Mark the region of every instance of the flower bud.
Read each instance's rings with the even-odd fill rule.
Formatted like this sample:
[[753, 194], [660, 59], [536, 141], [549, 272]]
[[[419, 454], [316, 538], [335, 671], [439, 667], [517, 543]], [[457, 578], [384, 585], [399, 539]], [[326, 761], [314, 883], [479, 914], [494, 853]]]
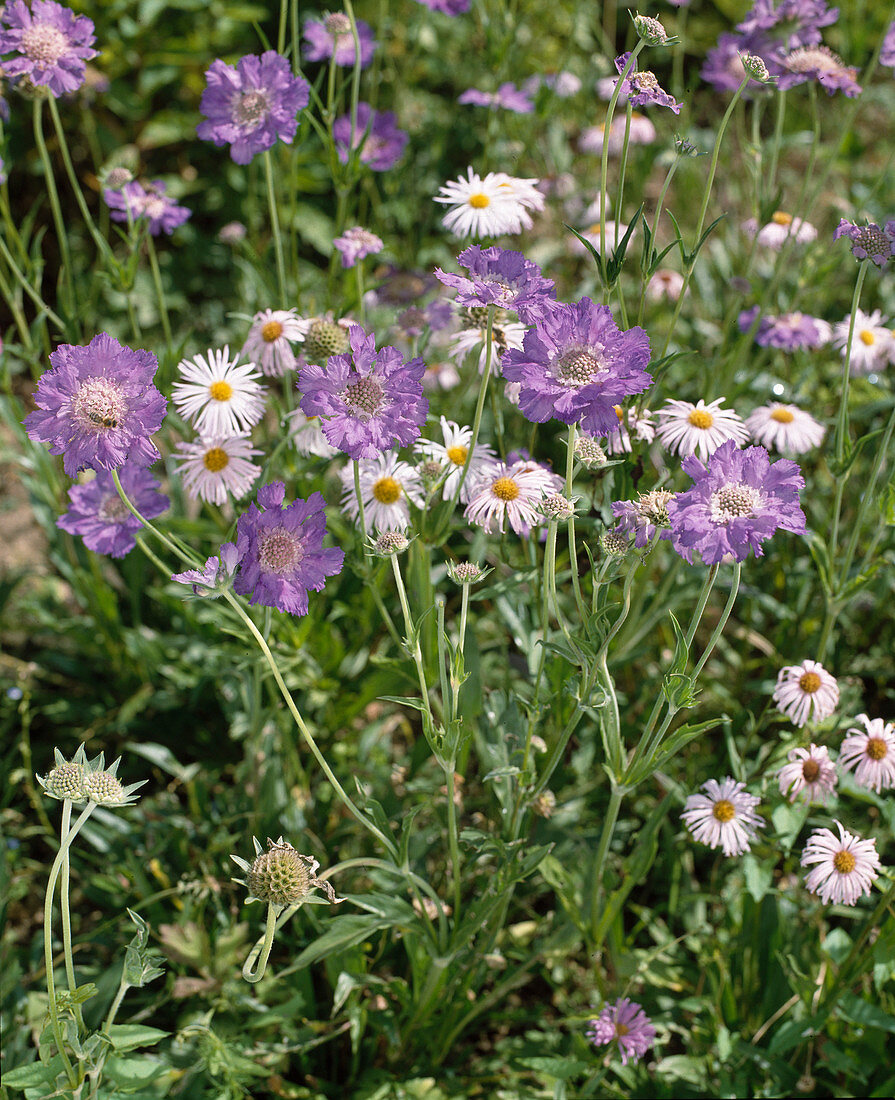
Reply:
[[638, 14], [633, 17], [635, 28], [640, 38], [644, 40], [650, 46], [664, 45], [671, 41], [663, 25], [658, 19]]
[[348, 328], [332, 320], [318, 319], [311, 324], [301, 349], [304, 357], [309, 363], [318, 364], [325, 364], [331, 355], [346, 354], [350, 351]]
[[744, 70], [754, 79], [760, 82], [768, 82], [771, 78], [766, 65], [763, 59], [756, 55], [742, 55], [741, 58]]
[[405, 551], [409, 545], [409, 541], [403, 533], [398, 531], [388, 531], [380, 534], [373, 543], [373, 552], [379, 557], [389, 557]]
[[471, 562], [460, 562], [448, 564], [448, 574], [455, 583], [460, 584], [468, 584], [476, 582], [484, 577], [489, 570], [483, 570], [478, 564]]
[[51, 770], [41, 783], [47, 793], [53, 797], [63, 800], [78, 802], [84, 801], [86, 796], [84, 789], [84, 768], [79, 764], [72, 762], [65, 762]]
[[134, 177], [132, 172], [128, 168], [121, 166], [111, 168], [105, 178], [105, 187], [113, 191], [119, 191], [127, 184], [133, 181]]
[[605, 532], [601, 538], [601, 544], [605, 553], [612, 556], [621, 556], [627, 553], [630, 547], [630, 540], [624, 531], [616, 527]]
[[592, 436], [577, 436], [575, 443], [575, 454], [579, 461], [588, 469], [603, 468], [607, 463], [607, 456], [602, 448]]
[[575, 514], [574, 502], [560, 494], [553, 494], [545, 497], [540, 503], [540, 509], [547, 519], [553, 521], [566, 521]]

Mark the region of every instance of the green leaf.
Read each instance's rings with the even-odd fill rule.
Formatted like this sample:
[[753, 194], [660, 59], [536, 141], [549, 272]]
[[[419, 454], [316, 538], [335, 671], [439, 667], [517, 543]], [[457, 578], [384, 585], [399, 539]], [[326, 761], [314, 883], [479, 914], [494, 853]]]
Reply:
[[607, 277], [609, 285], [613, 286], [618, 279], [624, 262], [628, 244], [643, 212], [643, 203], [638, 210], [629, 224], [624, 235], [615, 250], [607, 267]]
[[572, 1058], [540, 1057], [517, 1058], [517, 1064], [541, 1074], [561, 1080], [567, 1080], [581, 1075], [591, 1067], [588, 1063]]
[[113, 1055], [105, 1063], [103, 1072], [104, 1078], [110, 1080], [123, 1091], [132, 1092], [151, 1083], [168, 1072], [168, 1067], [163, 1063], [150, 1058], [124, 1058]]
[[143, 1047], [154, 1046], [170, 1034], [170, 1032], [144, 1025], [134, 1024], [113, 1024], [106, 1031], [113, 1048], [120, 1053]]
[[164, 969], [156, 964], [164, 962], [162, 956], [149, 950], [149, 927], [142, 917], [131, 909], [127, 909], [128, 914], [137, 928], [137, 932], [126, 949], [123, 976], [128, 985], [139, 988], [163, 975]]
[[288, 969], [288, 973], [300, 970], [337, 952], [346, 950], [359, 944], [377, 932], [400, 923], [391, 916], [378, 916], [370, 914], [352, 914], [335, 917], [329, 924], [327, 930], [303, 951]]
[[63, 1068], [62, 1058], [57, 1054], [46, 1064], [36, 1061], [28, 1065], [9, 1070], [4, 1070], [2, 1081], [4, 1087], [19, 1089], [35, 1088], [45, 1086], [49, 1087], [53, 1085], [57, 1075]]
[[838, 1009], [839, 1014], [854, 1023], [867, 1027], [879, 1028], [885, 1031], [895, 1033], [895, 1018], [876, 1005], [860, 998], [850, 993], [846, 992], [839, 998]]

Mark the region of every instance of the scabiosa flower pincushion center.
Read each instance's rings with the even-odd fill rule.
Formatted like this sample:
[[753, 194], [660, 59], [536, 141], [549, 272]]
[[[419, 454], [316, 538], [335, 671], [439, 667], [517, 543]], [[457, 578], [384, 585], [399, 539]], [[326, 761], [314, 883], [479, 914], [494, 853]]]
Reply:
[[31, 60], [47, 66], [56, 64], [66, 51], [68, 44], [66, 37], [58, 28], [50, 24], [42, 23], [34, 23], [22, 33], [21, 46], [22, 51]]
[[299, 852], [281, 836], [276, 841], [267, 838], [268, 851], [264, 851], [257, 839], [253, 838], [255, 857], [251, 863], [233, 854], [231, 858], [246, 875], [244, 880], [236, 879], [249, 889], [248, 901], [257, 900], [283, 908], [294, 905], [298, 905], [307, 900], [312, 890], [321, 889], [330, 903], [338, 903], [344, 900], [337, 897], [331, 883], [317, 877], [316, 872], [320, 865], [316, 859]]

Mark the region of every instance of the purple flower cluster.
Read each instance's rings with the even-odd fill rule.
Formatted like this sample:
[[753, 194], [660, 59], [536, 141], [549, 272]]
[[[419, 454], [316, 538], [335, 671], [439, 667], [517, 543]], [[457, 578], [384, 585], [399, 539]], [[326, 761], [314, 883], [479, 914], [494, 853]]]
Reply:
[[470, 0], [417, 0], [417, 2], [433, 11], [441, 13], [451, 17], [466, 13], [469, 9], [470, 5]]
[[778, 528], [800, 534], [806, 530], [806, 519], [799, 503], [799, 493], [805, 484], [797, 463], [783, 458], [771, 464], [765, 447], [753, 446], [740, 451], [732, 440], [721, 445], [709, 458], [707, 466], [692, 454], [683, 460], [682, 469], [693, 478], [693, 486], [668, 503], [672, 547], [687, 561], [692, 563], [694, 550], [698, 552], [705, 564], [716, 564], [729, 554], [737, 561], [744, 561], [751, 549], [757, 557], [763, 554], [762, 545]]
[[603, 1046], [615, 1042], [624, 1067], [629, 1060], [638, 1061], [653, 1045], [657, 1033], [649, 1018], [638, 1003], [623, 997], [612, 1003], [605, 1004], [598, 1017], [591, 1021], [586, 1036], [594, 1046]]
[[[832, 338], [832, 329], [830, 324], [824, 320], [797, 312], [775, 316], [765, 316], [760, 319], [754, 338], [757, 344], [764, 347], [772, 347], [788, 351], [793, 351], [804, 348], [817, 348], [829, 343]], [[748, 310], [741, 312], [738, 318], [738, 326], [743, 333], [748, 332], [758, 316], [760, 307], [756, 306]]]
[[[306, 43], [303, 53], [306, 60], [313, 62], [334, 58], [336, 65], [353, 67], [356, 56], [355, 45], [348, 16], [340, 12], [327, 14], [322, 21], [310, 19], [304, 23], [303, 34]], [[370, 64], [377, 45], [370, 25], [362, 20], [355, 20], [360, 51], [361, 69]]]
[[525, 91], [519, 89], [511, 82], [505, 82], [499, 86], [496, 92], [490, 93], [473, 88], [462, 93], [458, 99], [459, 104], [481, 106], [491, 108], [503, 108], [519, 114], [531, 113], [534, 108], [534, 104]]
[[130, 219], [135, 223], [144, 218], [148, 219], [150, 235], [156, 236], [162, 233], [170, 235], [192, 215], [188, 208], [178, 205], [175, 200], [166, 194], [166, 184], [160, 180], [155, 180], [146, 187], [135, 181], [128, 182], [119, 190], [108, 188], [103, 191], [103, 198], [112, 211], [111, 218], [117, 222], [126, 222]]
[[522, 350], [507, 350], [501, 360], [505, 379], [520, 384], [519, 407], [524, 416], [535, 423], [555, 418], [567, 424], [578, 422], [585, 433], [600, 436], [617, 429], [618, 421], [614, 406], [627, 396], [642, 392], [652, 383], [652, 377], [645, 369], [649, 362], [649, 342], [645, 331], [638, 327], [623, 331], [618, 328], [608, 308], [585, 298], [573, 304], [558, 303], [525, 334]]
[[182, 584], [190, 585], [195, 596], [203, 597], [220, 595], [232, 582], [238, 563], [238, 552], [235, 544], [228, 542], [222, 545], [218, 555], [207, 558], [203, 569], [189, 570], [179, 574], [172, 575], [172, 580]]
[[12, 53], [17, 55], [5, 60], [1, 68], [6, 78], [27, 78], [33, 85], [47, 87], [54, 98], [74, 92], [85, 82], [85, 61], [98, 55], [92, 46], [95, 39], [93, 22], [85, 16], [77, 15], [54, 0], [33, 0], [30, 7], [21, 0], [13, 0], [0, 13], [5, 26], [0, 27], [0, 54]]
[[53, 369], [41, 376], [35, 398], [38, 409], [23, 421], [32, 440], [49, 444], [51, 453], [63, 456], [63, 466], [68, 476], [74, 476], [80, 467], [112, 470], [129, 462], [137, 466], [149, 466], [161, 456], [148, 437], [160, 427], [166, 410], [166, 399], [152, 383], [159, 366], [156, 357], [148, 351], [130, 349], [102, 332], [86, 346], [61, 345], [49, 356]]
[[842, 235], [848, 237], [852, 243], [852, 253], [859, 260], [870, 260], [878, 267], [883, 268], [895, 254], [895, 220], [888, 221], [884, 229], [875, 224], [859, 225], [841, 219], [834, 235], [834, 240], [838, 240]]
[[[624, 95], [634, 108], [652, 105], [664, 106], [672, 110], [676, 115], [684, 104], [676, 102], [672, 96], [661, 88], [655, 75], [650, 71], [638, 71], [636, 58], [632, 69], [621, 82], [620, 95]], [[631, 56], [630, 52], [621, 55], [615, 59], [616, 70], [621, 74], [624, 70]]]
[[351, 354], [330, 356], [325, 366], [310, 364], [301, 369], [297, 387], [304, 393], [299, 405], [305, 416], [321, 416], [324, 435], [329, 443], [354, 459], [374, 458], [398, 444], [406, 446], [418, 437], [428, 411], [428, 402], [423, 395], [422, 381], [426, 365], [418, 356], [406, 363], [397, 348], [387, 346], [375, 351], [375, 336], [366, 334], [360, 326], [352, 326], [349, 332]]
[[547, 312], [555, 303], [554, 282], [542, 276], [539, 266], [526, 259], [521, 252], [504, 250], [496, 246], [484, 248], [474, 245], [461, 252], [456, 261], [469, 272], [469, 276], [447, 273], [437, 267], [434, 274], [444, 284], [457, 290], [456, 304], [471, 308], [493, 306], [513, 310], [525, 324], [533, 324], [544, 318]]
[[239, 570], [233, 588], [238, 594], [250, 596], [250, 603], [273, 607], [295, 615], [305, 615], [308, 610], [308, 589], [323, 590], [325, 578], [340, 573], [345, 553], [339, 548], [323, 549], [323, 538], [326, 533], [325, 500], [319, 492], [313, 493], [307, 501], [299, 499], [284, 507], [285, 487], [283, 482], [273, 482], [258, 491], [257, 504], [253, 504], [238, 518], [236, 541]]
[[[71, 534], [81, 536], [88, 549], [117, 558], [125, 557], [136, 545], [134, 534], [142, 528], [142, 524], [127, 507], [118, 492], [110, 472], [100, 470], [94, 479], [86, 484], [75, 484], [68, 491], [70, 509], [57, 520], [57, 526]], [[169, 508], [169, 499], [159, 492], [159, 483], [147, 469], [133, 465], [126, 465], [119, 475], [123, 489], [137, 510], [147, 519], [152, 519]]]
[[257, 153], [269, 150], [278, 139], [291, 144], [297, 130], [297, 113], [309, 103], [309, 84], [301, 77], [293, 76], [289, 61], [275, 51], [269, 50], [260, 55], [249, 55], [241, 58], [235, 68], [217, 58], [206, 72], [207, 86], [202, 96], [200, 108], [206, 119], [197, 126], [197, 135], [204, 140], [210, 140], [218, 147], [230, 143], [232, 159], [239, 164], [248, 164]]
[[360, 161], [375, 171], [387, 171], [400, 160], [408, 140], [408, 134], [397, 127], [394, 112], [379, 112], [372, 109], [368, 103], [362, 101], [357, 104], [356, 124], [352, 138], [352, 122], [350, 113], [336, 119], [333, 125], [333, 136], [340, 161], [344, 164], [348, 162], [350, 150], [360, 148]]
[[379, 237], [363, 227], [357, 226], [347, 230], [333, 241], [334, 246], [340, 254], [343, 268], [352, 268], [360, 261], [370, 255], [378, 254], [384, 248], [383, 241]]
[[778, 79], [778, 88], [783, 91], [810, 80], [820, 83], [830, 96], [841, 90], [847, 97], [853, 98], [860, 94], [863, 88], [856, 82], [857, 70], [845, 65], [841, 58], [823, 45], [796, 48], [782, 59], [783, 72]]

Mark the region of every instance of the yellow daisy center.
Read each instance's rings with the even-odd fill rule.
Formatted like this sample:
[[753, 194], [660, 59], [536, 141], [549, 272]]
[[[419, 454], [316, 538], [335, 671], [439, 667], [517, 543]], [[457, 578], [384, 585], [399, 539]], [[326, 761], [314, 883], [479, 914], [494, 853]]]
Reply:
[[817, 692], [821, 686], [821, 678], [816, 672], [805, 672], [799, 679], [798, 683], [801, 690], [807, 694], [813, 694]]
[[695, 409], [688, 415], [688, 420], [691, 425], [697, 428], [705, 430], [711, 427], [714, 422], [714, 418], [711, 413], [703, 409]]
[[456, 466], [461, 466], [465, 463], [468, 453], [468, 447], [461, 445], [454, 445], [446, 449], [446, 454], [449, 460]]
[[372, 492], [375, 499], [381, 503], [386, 504], [392, 504], [396, 502], [401, 495], [402, 489], [398, 481], [389, 476], [378, 479], [373, 485]]
[[876, 341], [876, 337], [872, 331], [865, 329], [859, 333], [859, 340], [867, 346], [872, 346]]
[[620, 1038], [623, 1037], [629, 1033], [630, 1029], [625, 1023], [617, 1022], [615, 1026], [616, 1036]]
[[875, 761], [879, 761], [885, 758], [888, 752], [888, 747], [885, 739], [876, 738], [872, 738], [868, 740], [865, 751], [867, 757]]
[[221, 402], [229, 401], [233, 395], [233, 388], [227, 381], [216, 381], [209, 386], [209, 392], [212, 399]]
[[736, 812], [733, 803], [725, 799], [721, 799], [714, 804], [712, 813], [716, 820], [722, 823], [726, 823], [732, 820], [735, 816]]
[[470, 195], [468, 199], [468, 205], [475, 209], [483, 209], [489, 206], [491, 201], [489, 197], [482, 192]]
[[834, 857], [832, 862], [836, 871], [843, 874], [848, 874], [855, 870], [856, 864], [856, 860], [853, 854], [846, 850], [840, 850]]
[[617, 418], [620, 423], [624, 420], [624, 412], [620, 405], [613, 406]]
[[599, 237], [601, 234], [601, 228], [600, 223], [596, 222], [589, 226], [586, 232], [591, 235]]
[[509, 502], [517, 499], [520, 493], [519, 487], [513, 478], [509, 477], [501, 477], [494, 482], [491, 490], [494, 496], [505, 502]]
[[772, 216], [771, 221], [775, 224], [781, 226], [788, 226], [793, 222], [793, 216], [783, 211], [775, 211]]
[[794, 415], [790, 410], [783, 408], [775, 408], [770, 415], [770, 419], [780, 423], [786, 424], [791, 423], [795, 419]]
[[263, 325], [261, 329], [261, 334], [264, 341], [270, 343], [275, 342], [283, 333], [283, 325], [278, 321], [274, 320], [270, 320]]
[[203, 463], [207, 470], [213, 473], [216, 473], [222, 470], [229, 464], [230, 458], [226, 451], [220, 447], [211, 447], [205, 454], [203, 458]]

